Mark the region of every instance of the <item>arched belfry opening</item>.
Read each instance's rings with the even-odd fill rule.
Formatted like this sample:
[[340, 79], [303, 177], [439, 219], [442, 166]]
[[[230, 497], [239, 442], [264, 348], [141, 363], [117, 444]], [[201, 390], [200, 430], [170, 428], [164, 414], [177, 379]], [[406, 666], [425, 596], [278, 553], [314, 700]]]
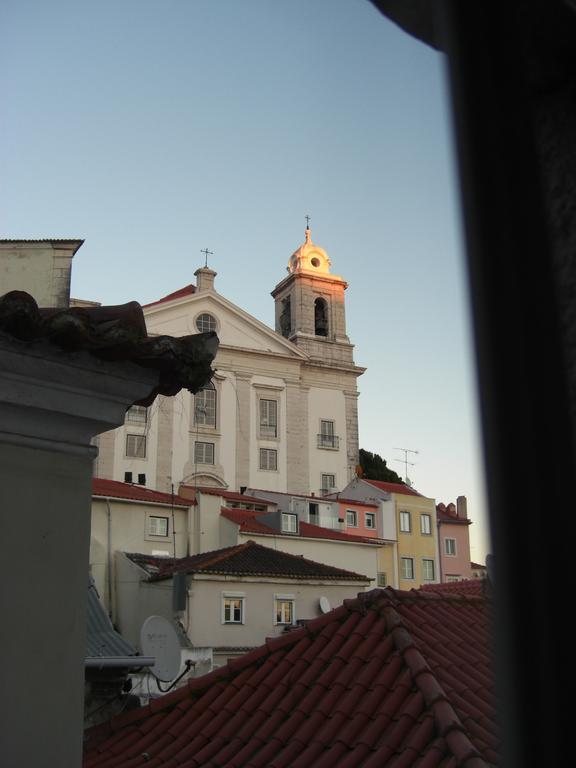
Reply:
[[315, 299], [314, 304], [314, 332], [316, 336], [328, 337], [328, 309], [327, 302], [321, 297]]

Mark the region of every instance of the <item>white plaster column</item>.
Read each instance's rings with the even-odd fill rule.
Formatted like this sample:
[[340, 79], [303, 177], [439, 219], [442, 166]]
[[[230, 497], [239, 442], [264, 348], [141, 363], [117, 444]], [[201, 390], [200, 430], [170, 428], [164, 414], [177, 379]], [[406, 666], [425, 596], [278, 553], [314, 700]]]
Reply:
[[236, 490], [243, 486], [250, 486], [250, 445], [251, 423], [251, 400], [250, 393], [252, 375], [237, 372], [235, 380], [237, 402], [236, 435]]
[[151, 392], [157, 380], [157, 373], [128, 363], [105, 363], [84, 353], [68, 354], [46, 347], [0, 341], [0, 512], [2, 519], [1, 558], [3, 578], [0, 592], [2, 661], [0, 667], [0, 737], [2, 766], [45, 768], [80, 768], [82, 757], [84, 674], [92, 464], [97, 449], [89, 442], [97, 434], [123, 424], [126, 407]]

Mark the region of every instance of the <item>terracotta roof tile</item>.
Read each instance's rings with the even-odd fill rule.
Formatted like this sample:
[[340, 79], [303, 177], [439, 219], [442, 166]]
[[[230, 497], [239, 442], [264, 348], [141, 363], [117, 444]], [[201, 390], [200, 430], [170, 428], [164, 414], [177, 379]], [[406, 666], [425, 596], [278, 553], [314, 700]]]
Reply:
[[169, 294], [153, 302], [144, 305], [142, 306], [146, 308], [178, 299], [193, 295], [196, 291], [196, 287], [192, 284], [190, 284]]
[[275, 536], [287, 536], [293, 538], [301, 537], [310, 538], [334, 540], [352, 543], [368, 544], [374, 546], [383, 546], [385, 541], [377, 538], [356, 536], [300, 521], [299, 526], [299, 534], [287, 534], [275, 529], [259, 520], [263, 513], [257, 511], [240, 509], [222, 508], [220, 515], [239, 525], [241, 533], [248, 534], [252, 533]]
[[395, 483], [361, 478], [366, 482], [379, 489], [385, 491], [404, 495], [421, 496], [423, 495], [418, 492], [409, 486], [399, 483]]
[[147, 488], [144, 486], [101, 478], [92, 477], [92, 493], [93, 497], [114, 498], [139, 501], [158, 504], [169, 505], [173, 504], [182, 507], [190, 507], [194, 502], [189, 499], [167, 493], [160, 492]]
[[127, 553], [128, 558], [148, 571], [150, 582], [170, 578], [176, 573], [207, 573], [242, 576], [279, 576], [298, 580], [313, 579], [345, 581], [362, 581], [369, 583], [370, 579], [366, 576], [307, 559], [302, 556], [291, 554], [260, 545], [251, 540], [243, 544], [177, 559], [134, 553]]
[[[202, 768], [220, 765], [254, 768], [310, 767], [347, 768], [463, 767], [484, 768], [498, 764], [498, 755], [490, 651], [490, 604], [486, 598], [417, 591], [401, 592], [388, 589], [368, 592], [296, 630], [268, 641], [262, 648], [247, 655], [243, 664], [236, 661], [190, 683], [149, 705], [87, 732], [84, 768], [175, 766]], [[477, 642], [470, 646], [470, 626]]]

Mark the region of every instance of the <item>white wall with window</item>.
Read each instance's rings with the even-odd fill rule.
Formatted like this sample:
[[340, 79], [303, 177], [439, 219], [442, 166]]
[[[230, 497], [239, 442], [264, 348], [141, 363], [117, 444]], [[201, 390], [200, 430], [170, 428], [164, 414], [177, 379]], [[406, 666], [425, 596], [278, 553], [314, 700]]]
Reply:
[[139, 552], [145, 554], [161, 551], [172, 558], [175, 544], [177, 557], [184, 557], [187, 552], [188, 531], [187, 527], [188, 507], [180, 504], [174, 505], [142, 502], [130, 499], [118, 499], [108, 496], [96, 497], [92, 501], [90, 551], [90, 570], [102, 601], [106, 609], [112, 603], [113, 618], [115, 618], [115, 609], [116, 553], [122, 551]]
[[109, 466], [111, 471], [102, 473], [98, 470], [102, 465], [100, 457], [95, 467], [96, 471], [104, 477], [109, 477], [113, 474], [113, 479], [124, 481], [127, 473], [132, 473], [132, 482], [137, 483], [139, 475], [146, 475], [146, 485], [154, 488], [156, 479], [158, 412], [161, 398], [157, 398], [151, 407], [133, 406], [127, 410], [124, 425], [110, 433], [100, 436], [100, 449], [104, 466]]
[[[324, 475], [334, 475], [334, 488], [339, 491], [345, 486], [350, 478], [353, 468], [348, 467], [347, 457], [345, 397], [342, 390], [322, 387], [310, 387], [308, 396], [309, 438], [309, 452], [310, 474], [312, 482], [316, 482]], [[325, 486], [320, 483], [317, 487], [311, 486], [310, 490], [317, 492]]]
[[246, 619], [245, 604], [245, 592], [238, 593], [234, 592], [222, 592], [222, 624], [244, 624]]

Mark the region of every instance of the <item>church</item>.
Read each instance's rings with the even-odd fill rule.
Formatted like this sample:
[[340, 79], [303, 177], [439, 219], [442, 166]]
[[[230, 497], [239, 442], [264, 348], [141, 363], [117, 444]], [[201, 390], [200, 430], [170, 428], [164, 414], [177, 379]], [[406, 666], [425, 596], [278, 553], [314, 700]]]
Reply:
[[177, 490], [181, 483], [237, 490], [247, 487], [279, 492], [320, 495], [343, 489], [353, 476], [358, 462], [357, 378], [366, 370], [354, 363], [352, 346], [346, 332], [345, 279], [331, 273], [331, 261], [324, 249], [312, 242], [310, 227], [306, 227], [304, 243], [289, 258], [286, 276], [271, 290], [275, 305], [275, 327], [274, 331], [216, 291], [216, 272], [206, 265], [195, 270], [196, 285], [189, 284], [143, 307], [148, 333], [177, 336], [215, 330], [220, 341], [211, 383], [195, 395], [185, 390], [173, 398], [158, 397], [150, 408], [135, 406], [128, 410], [124, 426], [99, 437], [99, 456], [94, 466], [97, 477], [143, 484], [160, 491]]

